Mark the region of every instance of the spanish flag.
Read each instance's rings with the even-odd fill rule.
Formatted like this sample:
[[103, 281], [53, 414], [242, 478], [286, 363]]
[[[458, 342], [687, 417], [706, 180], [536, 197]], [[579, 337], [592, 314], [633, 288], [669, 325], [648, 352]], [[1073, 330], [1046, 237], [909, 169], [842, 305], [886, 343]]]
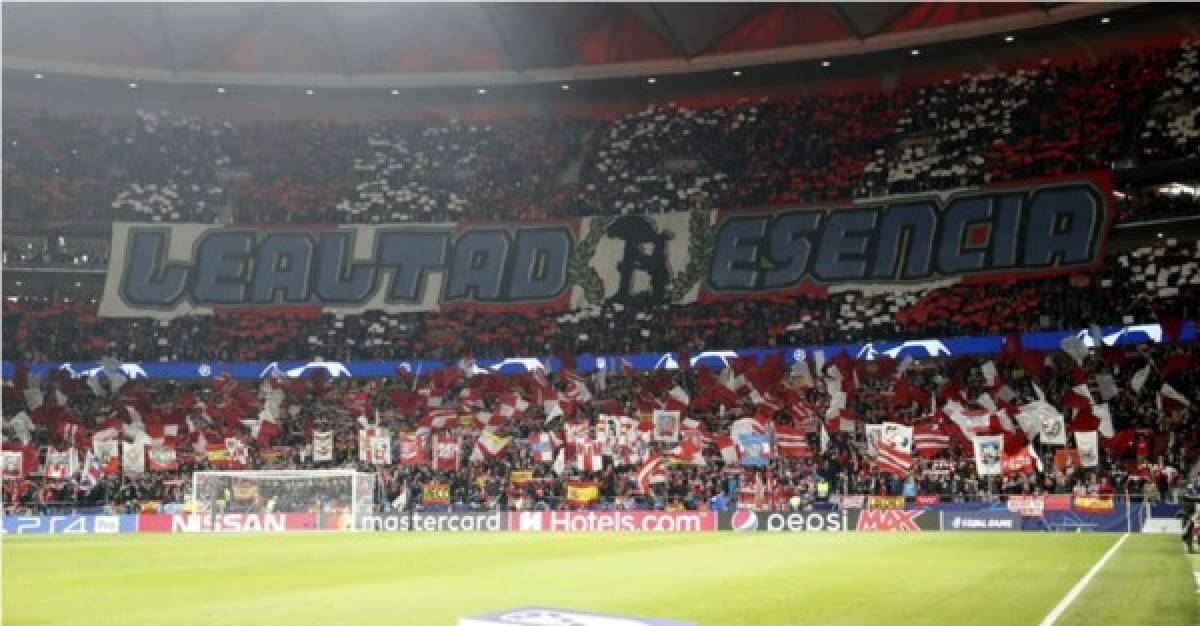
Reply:
[[510, 473], [510, 482], [513, 484], [518, 486], [527, 484], [533, 480], [533, 470], [512, 470]]
[[593, 481], [568, 481], [566, 487], [566, 497], [568, 506], [575, 507], [585, 507], [597, 500], [599, 495], [597, 482]]

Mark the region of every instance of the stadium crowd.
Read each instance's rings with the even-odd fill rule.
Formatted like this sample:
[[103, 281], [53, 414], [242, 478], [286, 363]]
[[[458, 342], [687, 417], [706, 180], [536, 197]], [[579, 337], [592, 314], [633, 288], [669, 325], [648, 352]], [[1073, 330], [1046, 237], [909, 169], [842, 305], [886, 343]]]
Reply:
[[[780, 507], [836, 494], [932, 494], [951, 499], [1010, 493], [1133, 493], [1169, 498], [1168, 484], [1195, 461], [1200, 435], [1191, 418], [1197, 380], [1195, 344], [1163, 344], [1089, 350], [1075, 343], [1054, 354], [1023, 349], [1014, 334], [998, 356], [896, 361], [888, 358], [855, 361], [846, 353], [785, 368], [782, 351], [760, 362], [731, 362], [727, 369], [577, 375], [569, 355], [563, 355], [564, 369], [550, 378], [536, 373], [508, 376], [452, 367], [418, 377], [402, 370], [389, 380], [330, 379], [322, 374], [294, 380], [271, 374], [261, 381], [234, 381], [222, 375], [205, 384], [131, 380], [96, 373], [86, 381], [59, 370], [40, 382], [21, 371], [5, 389], [5, 449], [20, 451], [27, 475], [50, 470], [52, 453], [71, 447], [81, 456], [102, 439], [171, 450], [169, 466], [116, 469], [89, 490], [81, 475], [8, 481], [7, 502], [29, 507], [143, 501], [179, 501], [186, 495], [188, 471], [215, 467], [295, 468], [373, 466], [364, 462], [363, 432], [389, 439], [387, 457], [372, 457], [392, 503], [414, 485], [448, 483], [454, 503], [477, 508], [546, 506], [563, 508], [564, 480], [596, 480], [603, 505], [696, 507], [774, 497]], [[1095, 468], [1055, 453], [1075, 446], [1047, 445], [1042, 422], [1027, 423], [1025, 415], [1041, 396], [1062, 414], [1067, 432], [1098, 431], [1102, 439]], [[969, 436], [989, 433], [1003, 436], [1006, 455], [1035, 451], [1044, 469], [994, 477], [977, 476]], [[916, 425], [912, 462], [903, 472], [881, 471], [867, 425], [886, 422]], [[775, 445], [765, 468], [746, 468], [738, 434], [768, 434]], [[678, 410], [679, 434], [661, 438], [649, 416], [661, 409]], [[644, 488], [642, 470], [657, 453], [668, 461], [662, 485]], [[317, 432], [332, 432], [334, 461], [315, 463], [313, 441]], [[530, 444], [537, 439], [553, 442], [548, 450]], [[440, 442], [450, 441], [455, 452], [448, 456]]]
[[476, 123], [452, 120], [431, 123], [229, 122], [140, 109], [130, 118], [14, 110], [6, 116], [4, 183], [9, 207], [5, 219], [14, 226], [98, 219], [264, 223], [449, 221], [461, 218], [503, 219], [690, 210], [699, 207], [741, 208], [771, 204], [826, 203], [889, 193], [922, 191], [1102, 169], [1122, 164], [1195, 156], [1200, 133], [1196, 126], [1197, 53], [1193, 41], [1176, 48], [1108, 57], [1090, 66], [1043, 64], [1015, 71], [965, 74], [958, 80], [885, 92], [803, 96], [779, 101], [763, 99], [694, 108], [667, 102], [611, 120], [529, 119]]
[[[935, 495], [951, 499], [1011, 493], [1138, 493], [1160, 499], [1197, 457], [1195, 346], [1171, 342], [1196, 314], [1200, 242], [1172, 240], [1110, 258], [1103, 269], [1074, 276], [867, 294], [856, 290], [726, 303], [624, 306], [612, 303], [570, 311], [331, 315], [312, 311], [184, 317], [171, 320], [100, 319], [93, 301], [6, 296], [3, 326], [5, 358], [17, 362], [80, 361], [116, 355], [127, 361], [348, 360], [427, 357], [450, 362], [513, 355], [566, 355], [564, 372], [504, 376], [454, 368], [377, 380], [266, 377], [261, 381], [235, 381], [221, 375], [204, 384], [125, 379], [110, 368], [80, 379], [61, 369], [39, 381], [20, 367], [4, 388], [4, 450], [19, 453], [19, 480], [5, 480], [5, 506], [43, 510], [61, 503], [129, 506], [186, 499], [189, 472], [214, 466], [247, 468], [380, 467], [386, 502], [420, 504], [422, 485], [447, 484], [455, 505], [479, 508], [564, 508], [567, 481], [596, 481], [600, 498], [583, 506], [719, 508], [742, 502], [795, 508], [843, 494]], [[1116, 56], [1087, 67], [1045, 64], [1020, 72], [964, 75], [959, 81], [876, 94], [825, 95], [697, 108], [659, 104], [605, 123], [545, 119], [480, 123], [231, 123], [141, 110], [131, 119], [18, 111], [6, 117], [4, 150], [5, 224], [37, 230], [74, 220], [390, 223], [596, 215], [825, 202], [1102, 169], [1114, 164], [1196, 157], [1197, 50], [1189, 41], [1175, 50]], [[827, 354], [828, 361], [785, 367], [779, 356], [714, 372], [703, 369], [584, 376], [574, 373], [569, 355], [791, 346], [1160, 323], [1166, 343], [1090, 350], [1075, 342], [1052, 354], [1025, 350], [1012, 334], [1001, 355], [903, 362]], [[1193, 211], [1196, 194], [1124, 190], [1122, 218], [1162, 217]], [[1100, 433], [1095, 466], [1046, 442], [1028, 415], [1061, 416], [1068, 432]], [[871, 427], [886, 422], [915, 425], [914, 458], [903, 468], [882, 467]], [[970, 435], [1001, 435], [1005, 454], [1042, 465], [999, 476], [978, 476]], [[103, 263], [55, 239], [46, 245], [5, 246], [5, 263]], [[90, 475], [98, 441], [129, 443], [140, 455]], [[744, 466], [746, 433], [772, 441], [765, 467]], [[655, 433], [654, 409], [678, 409], [679, 435]], [[332, 431], [334, 460], [315, 462], [315, 436]], [[364, 431], [387, 441], [385, 459], [364, 443]]]

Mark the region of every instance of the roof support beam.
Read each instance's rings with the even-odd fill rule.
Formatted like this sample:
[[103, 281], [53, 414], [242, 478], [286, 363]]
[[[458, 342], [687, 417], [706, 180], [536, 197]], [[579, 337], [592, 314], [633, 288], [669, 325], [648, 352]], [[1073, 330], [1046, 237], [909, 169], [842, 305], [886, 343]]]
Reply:
[[338, 65], [346, 76], [350, 76], [353, 72], [347, 60], [343, 43], [329, 15], [328, 8], [326, 3], [318, 3], [318, 10], [322, 18], [322, 21], [332, 40], [337, 58]]
[[494, 14], [490, 8], [489, 3], [481, 3], [479, 6], [495, 36], [500, 49], [506, 60], [508, 67], [519, 73], [524, 69], [518, 62], [496, 19]]
[[686, 60], [690, 60], [691, 56], [681, 42], [670, 21], [664, 16], [657, 2], [651, 2], [649, 5], [651, 11], [655, 17], [672, 48], [678, 56]]
[[155, 18], [162, 42], [167, 55], [167, 59], [168, 69], [174, 74], [178, 74], [178, 68], [175, 56], [175, 52], [169, 36], [163, 16], [161, 3], [156, 3], [153, 5]]
[[863, 41], [865, 37], [863, 33], [859, 31], [858, 27], [842, 7], [840, 3], [832, 2], [829, 5], [835, 16], [858, 41]]

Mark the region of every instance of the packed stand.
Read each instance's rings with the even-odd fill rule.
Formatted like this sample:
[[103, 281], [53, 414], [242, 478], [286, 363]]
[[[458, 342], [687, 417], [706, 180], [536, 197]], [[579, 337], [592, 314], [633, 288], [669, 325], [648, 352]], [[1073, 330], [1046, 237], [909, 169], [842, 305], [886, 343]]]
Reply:
[[[1160, 344], [1091, 350], [1076, 338], [1052, 353], [1027, 350], [1012, 336], [997, 355], [923, 360], [856, 360], [843, 353], [824, 359], [815, 354], [787, 367], [780, 351], [759, 361], [735, 360], [719, 371], [693, 367], [644, 373], [578, 374], [569, 355], [561, 355], [564, 370], [510, 376], [453, 368], [418, 375], [403, 370], [388, 379], [283, 378], [277, 370], [259, 380], [236, 381], [222, 375], [200, 385], [126, 379], [112, 361], [83, 378], [59, 371], [40, 381], [20, 367], [4, 388], [5, 505], [10, 509], [50, 511], [59, 507], [107, 506], [136, 511], [186, 501], [193, 470], [352, 468], [379, 472], [383, 507], [502, 509], [591, 508], [725, 509], [740, 505], [780, 509], [801, 508], [853, 494], [932, 495], [951, 501], [1021, 494], [1131, 495], [1168, 501], [1198, 455], [1200, 436], [1193, 417], [1198, 371], [1195, 344]], [[989, 439], [1007, 469], [981, 475], [973, 447]], [[448, 503], [434, 504], [422, 486], [448, 487]]]
[[1154, 103], [1138, 138], [1138, 157], [1147, 160], [1160, 160], [1200, 156], [1200, 63], [1200, 45], [1194, 40], [1186, 40], [1176, 53], [1177, 58], [1168, 75], [1169, 85]]
[[655, 104], [603, 124], [546, 118], [475, 123], [454, 120], [422, 123], [228, 122], [139, 110], [133, 117], [65, 116], [19, 110], [6, 116], [4, 153], [7, 223], [37, 225], [89, 219], [266, 223], [402, 223], [470, 218], [509, 219], [839, 202], [886, 193], [921, 191], [1109, 168], [1116, 164], [1195, 155], [1196, 44], [1187, 41], [1180, 49], [1110, 57], [1090, 66], [1042, 66], [1013, 72], [970, 74], [943, 84], [881, 93], [803, 96], [783, 101], [759, 99], [703, 108]]

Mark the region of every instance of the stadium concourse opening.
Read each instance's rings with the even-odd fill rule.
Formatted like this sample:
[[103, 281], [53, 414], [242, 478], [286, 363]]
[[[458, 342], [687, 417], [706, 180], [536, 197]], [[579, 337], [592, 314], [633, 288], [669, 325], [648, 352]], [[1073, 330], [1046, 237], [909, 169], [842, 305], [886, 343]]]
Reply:
[[3, 623], [31, 623], [350, 623], [389, 617], [407, 624], [1197, 624], [1195, 531], [1200, 488], [1200, 350], [1200, 41], [1195, 5], [1066, 3], [813, 3], [4, 4], [3, 17], [2, 413]]

